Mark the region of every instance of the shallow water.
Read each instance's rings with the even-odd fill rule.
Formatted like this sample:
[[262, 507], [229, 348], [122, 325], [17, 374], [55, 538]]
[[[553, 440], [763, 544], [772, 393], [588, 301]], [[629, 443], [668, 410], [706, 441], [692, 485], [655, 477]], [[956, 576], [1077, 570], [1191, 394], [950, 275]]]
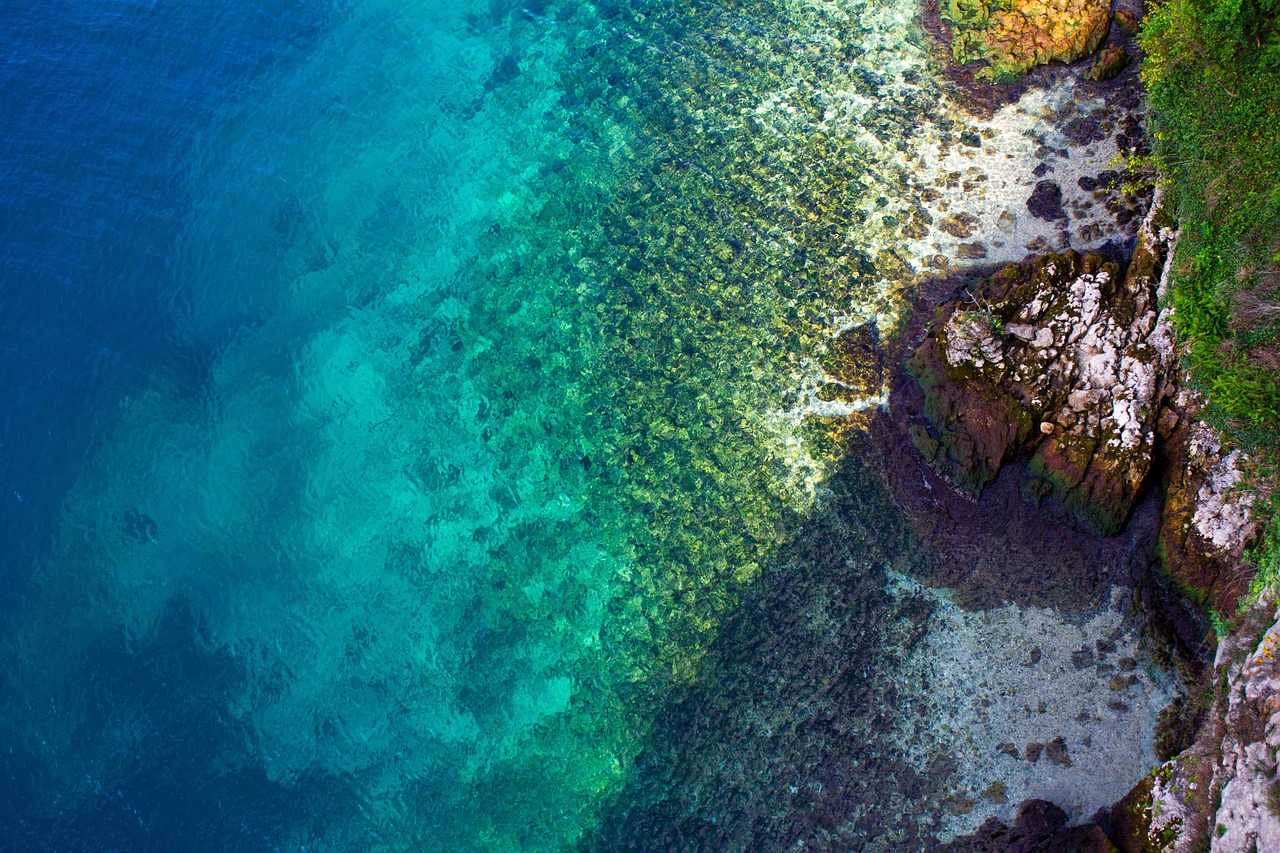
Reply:
[[[717, 670], [711, 644], [763, 575], [776, 576], [832, 494], [827, 484], [846, 436], [881, 395], [828, 395], [822, 365], [835, 330], [868, 321], [892, 330], [924, 255], [955, 246], [930, 227], [929, 204], [969, 194], [992, 222], [1008, 201], [948, 182], [953, 110], [911, 3], [364, 2], [315, 7], [278, 2], [164, 11], [142, 4], [9, 6], [4, 95], [4, 415], [0, 471], [7, 607], [1, 640], [4, 818], [11, 849], [545, 849], [569, 847], [624, 812], [656, 715]], [[862, 553], [857, 576], [872, 587], [867, 625], [897, 624], [880, 551]], [[1012, 138], [1047, 121], [1043, 98], [999, 127]], [[1016, 165], [1042, 155], [1021, 141], [1006, 156]]]

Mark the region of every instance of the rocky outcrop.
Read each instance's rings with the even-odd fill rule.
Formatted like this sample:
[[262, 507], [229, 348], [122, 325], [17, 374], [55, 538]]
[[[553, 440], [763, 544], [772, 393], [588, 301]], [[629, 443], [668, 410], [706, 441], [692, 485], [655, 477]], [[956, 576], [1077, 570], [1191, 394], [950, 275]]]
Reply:
[[1208, 720], [1194, 746], [1157, 768], [1111, 811], [1111, 836], [1123, 853], [1189, 853], [1200, 850], [1228, 853], [1280, 850], [1280, 782], [1277, 778], [1277, 753], [1280, 749], [1280, 612], [1270, 603], [1258, 603], [1244, 616], [1240, 629], [1220, 642], [1214, 664], [1213, 683], [1218, 686]]
[[1112, 80], [1122, 72], [1131, 62], [1132, 58], [1123, 44], [1114, 44], [1106, 47], [1098, 56], [1086, 74], [1086, 78], [1098, 82], [1102, 82]]
[[989, 65], [979, 73], [979, 77], [998, 82], [1016, 78], [1035, 66], [1055, 61], [1071, 63], [1092, 53], [1107, 35], [1112, 16], [1109, 0], [965, 0], [945, 0], [941, 7], [942, 15], [952, 32], [952, 53], [957, 64], [986, 59]]
[[1159, 217], [1148, 217], [1125, 276], [1118, 263], [1100, 255], [1048, 254], [1008, 267], [942, 307], [906, 368], [924, 393], [922, 410], [908, 429], [914, 445], [956, 487], [976, 498], [1013, 457], [1030, 455], [1023, 495], [1035, 501], [1052, 494], [1076, 521], [1100, 533], [1113, 534], [1122, 527], [1150, 475], [1161, 403], [1167, 397], [1175, 344], [1169, 318], [1157, 306], [1157, 284], [1172, 234]]
[[1172, 410], [1162, 417], [1164, 423], [1177, 419], [1166, 444], [1170, 472], [1160, 537], [1166, 571], [1184, 586], [1205, 596], [1211, 607], [1222, 613], [1235, 613], [1238, 598], [1246, 592], [1252, 574], [1245, 566], [1244, 551], [1257, 537], [1258, 525], [1252, 509], [1256, 497], [1248, 489], [1243, 469], [1249, 458], [1238, 449], [1225, 448], [1216, 430], [1194, 418], [1200, 407], [1199, 395], [1183, 390]]

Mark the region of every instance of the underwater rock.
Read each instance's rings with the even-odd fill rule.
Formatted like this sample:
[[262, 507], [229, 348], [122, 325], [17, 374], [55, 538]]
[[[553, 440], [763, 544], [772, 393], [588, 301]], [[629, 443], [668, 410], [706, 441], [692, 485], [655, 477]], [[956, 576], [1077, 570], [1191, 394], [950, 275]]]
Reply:
[[1046, 180], [1040, 180], [1035, 186], [1031, 195], [1026, 201], [1026, 205], [1030, 213], [1034, 216], [1045, 221], [1064, 220], [1068, 218], [1062, 207], [1062, 193], [1061, 188], [1057, 183]]
[[1052, 3], [1041, 0], [946, 0], [941, 5], [941, 12], [952, 33], [952, 55], [957, 64], [985, 59], [989, 64], [974, 77], [995, 82], [1004, 82], [1017, 78], [1035, 66], [1052, 62], [1071, 63], [1092, 53], [1106, 36], [1112, 17], [1110, 3], [1105, 0], [1058, 0]]
[[919, 448], [926, 437], [939, 443], [931, 464], [960, 490], [976, 498], [1011, 458], [1031, 453], [1027, 471], [1040, 484], [1036, 495], [1053, 494], [1075, 521], [1105, 536], [1121, 530], [1151, 471], [1158, 415], [1171, 390], [1174, 343], [1172, 328], [1156, 299], [1157, 277], [1172, 235], [1144, 225], [1128, 274], [1122, 277], [1117, 263], [1097, 254], [1053, 253], [1011, 265], [942, 307], [906, 368], [925, 395], [917, 423], [926, 433], [912, 439]]
[[830, 348], [822, 364], [826, 373], [838, 382], [826, 387], [834, 389], [828, 392], [833, 398], [850, 401], [880, 394], [883, 380], [881, 355], [878, 330], [874, 323], [864, 323], [841, 331], [830, 344]]
[[1068, 826], [1068, 814], [1058, 806], [1045, 800], [1034, 799], [1022, 802], [1014, 826], [1008, 826], [996, 818], [989, 819], [974, 834], [957, 839], [944, 847], [936, 848], [941, 853], [1053, 853], [1113, 853], [1116, 849], [1098, 825]]
[[1069, 768], [1072, 764], [1065, 741], [1062, 737], [1055, 737], [1050, 743], [1045, 746], [1045, 755], [1055, 764]]
[[938, 222], [938, 229], [958, 238], [969, 238], [980, 223], [977, 217], [969, 213], [962, 212], [957, 214], [951, 214]]

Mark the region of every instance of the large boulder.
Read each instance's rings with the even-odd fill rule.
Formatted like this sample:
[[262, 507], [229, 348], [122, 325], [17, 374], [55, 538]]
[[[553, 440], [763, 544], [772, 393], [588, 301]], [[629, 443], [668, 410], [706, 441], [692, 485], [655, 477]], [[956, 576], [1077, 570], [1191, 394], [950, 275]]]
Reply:
[[1071, 63], [1092, 53], [1107, 35], [1112, 16], [1109, 0], [943, 0], [941, 12], [951, 31], [953, 57], [958, 64], [985, 59], [989, 64], [977, 76], [998, 82], [1014, 79], [1037, 65], [1053, 62]]
[[1167, 395], [1175, 345], [1171, 325], [1156, 303], [1156, 288], [1168, 241], [1167, 232], [1144, 227], [1126, 276], [1117, 262], [1096, 254], [1047, 254], [1010, 266], [942, 306], [906, 368], [925, 395], [921, 411], [908, 431], [914, 444], [956, 487], [976, 498], [1011, 458], [1029, 455], [1023, 493], [1033, 501], [1052, 494], [1078, 523], [1106, 536], [1120, 531], [1150, 475], [1161, 403]]

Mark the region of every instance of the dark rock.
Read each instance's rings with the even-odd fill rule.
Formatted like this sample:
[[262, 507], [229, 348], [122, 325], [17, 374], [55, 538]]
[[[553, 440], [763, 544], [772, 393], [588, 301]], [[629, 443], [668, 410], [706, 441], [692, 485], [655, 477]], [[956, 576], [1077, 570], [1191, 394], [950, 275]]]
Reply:
[[1068, 767], [1072, 766], [1067, 747], [1062, 737], [1055, 737], [1045, 748], [1045, 755], [1054, 763], [1060, 766]]
[[1100, 639], [1095, 642], [1095, 647], [1099, 655], [1114, 653], [1117, 647], [1114, 641], [1107, 639]]
[[1113, 16], [1115, 21], [1126, 34], [1132, 35], [1137, 33], [1140, 27], [1141, 19], [1138, 13], [1127, 9], [1116, 9]]
[[1017, 818], [1012, 828], [995, 818], [988, 819], [974, 834], [956, 839], [947, 845], [933, 849], [939, 853], [1116, 853], [1116, 849], [1098, 824], [1092, 823], [1079, 826], [1068, 826], [1068, 817], [1062, 809], [1054, 804], [1043, 800], [1027, 800], [1022, 803]]
[[1062, 192], [1060, 187], [1057, 183], [1046, 180], [1040, 180], [1035, 186], [1031, 195], [1027, 200], [1026, 205], [1032, 215], [1046, 221], [1064, 220], [1068, 218], [1062, 206]]
[[1089, 666], [1094, 663], [1093, 651], [1086, 646], [1082, 646], [1080, 649], [1072, 653], [1070, 660], [1074, 668], [1078, 670]]
[[1032, 666], [1039, 662], [1043, 653], [1039, 647], [1033, 647], [1029, 653], [1029, 659], [1027, 665]]
[[1029, 742], [1025, 748], [1025, 754], [1028, 761], [1032, 763], [1037, 763], [1042, 753], [1044, 748], [1043, 744], [1036, 742]]
[[1024, 802], [1021, 806], [1017, 820], [1016, 827], [1028, 834], [1042, 834], [1050, 832], [1063, 826], [1067, 823], [1068, 817], [1064, 810], [1052, 802], [1037, 799]]
[[1120, 178], [1119, 172], [1112, 170], [1105, 170], [1097, 174], [1095, 179], [1099, 188], [1111, 189], [1117, 186]]
[[1131, 57], [1125, 47], [1121, 44], [1113, 44], [1108, 46], [1098, 55], [1090, 69], [1085, 74], [1086, 78], [1095, 81], [1107, 81], [1113, 79], [1128, 67], [1131, 61]]
[[971, 131], [963, 131], [960, 136], [960, 144], [971, 147], [981, 147], [982, 140], [978, 133]]
[[988, 252], [984, 243], [980, 242], [970, 242], [968, 243], [959, 243], [957, 250], [957, 256], [962, 259], [974, 260], [977, 259], [986, 259]]
[[1157, 758], [1162, 762], [1167, 761], [1191, 746], [1202, 721], [1203, 711], [1199, 713], [1188, 704], [1183, 697], [1177, 697], [1172, 703], [1160, 711], [1156, 718], [1154, 736], [1154, 747]]
[[1033, 170], [1033, 175], [1038, 178], [1042, 177], [1050, 171], [1051, 171], [1051, 167], [1046, 162], [1040, 162]]
[[1135, 659], [1129, 656], [1125, 656], [1118, 659], [1117, 664], [1118, 669], [1122, 672], [1129, 672], [1136, 668], [1137, 663]]
[[1087, 145], [1105, 138], [1109, 132], [1100, 117], [1099, 111], [1072, 119], [1063, 129], [1063, 134], [1072, 142], [1077, 145]]

